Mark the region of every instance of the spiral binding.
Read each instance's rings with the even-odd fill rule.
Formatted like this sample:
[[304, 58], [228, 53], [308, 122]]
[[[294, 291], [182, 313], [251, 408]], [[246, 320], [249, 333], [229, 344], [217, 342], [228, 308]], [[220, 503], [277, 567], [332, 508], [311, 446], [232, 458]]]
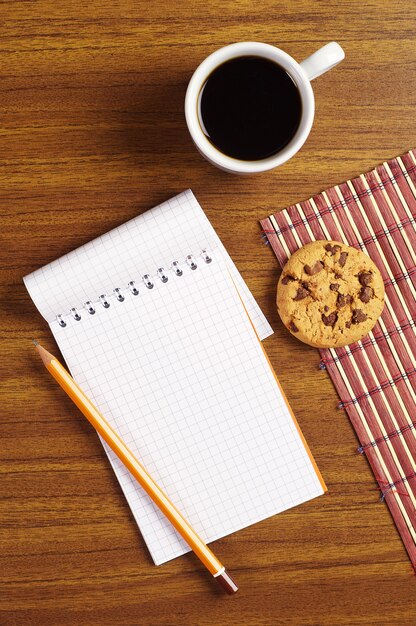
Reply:
[[[115, 299], [119, 302], [124, 302], [127, 295], [137, 296], [141, 293], [138, 285], [135, 280], [130, 280], [125, 289], [118, 287], [114, 288], [111, 294], [101, 294], [95, 303], [89, 300], [84, 303], [82, 310], [75, 307], [71, 308], [68, 314], [60, 314], [56, 316], [57, 323], [63, 328], [67, 327], [67, 322], [71, 319], [77, 322], [81, 321], [84, 312], [90, 315], [95, 315], [98, 306], [108, 309], [111, 305], [111, 298]], [[184, 264], [177, 261], [173, 261], [168, 270], [161, 266], [157, 270], [155, 276], [146, 273], [141, 277], [141, 281], [145, 287], [150, 290], [154, 288], [159, 280], [163, 285], [169, 281], [169, 274], [179, 277], [183, 276], [185, 267], [193, 271], [198, 268], [198, 263], [196, 258], [191, 254], [185, 258]], [[203, 249], [200, 254], [202, 261], [207, 264], [211, 263], [212, 259], [207, 250]]]

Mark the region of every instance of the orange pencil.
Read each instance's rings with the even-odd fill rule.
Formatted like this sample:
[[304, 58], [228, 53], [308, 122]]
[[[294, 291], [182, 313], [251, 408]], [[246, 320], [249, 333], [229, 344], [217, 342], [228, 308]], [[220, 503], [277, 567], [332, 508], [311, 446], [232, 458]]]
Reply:
[[226, 571], [224, 566], [192, 528], [158, 485], [154, 481], [98, 410], [86, 396], [67, 371], [54, 356], [47, 351], [34, 340], [36, 346], [45, 366], [54, 378], [126, 467], [187, 543], [224, 590], [231, 595], [238, 591], [238, 587]]

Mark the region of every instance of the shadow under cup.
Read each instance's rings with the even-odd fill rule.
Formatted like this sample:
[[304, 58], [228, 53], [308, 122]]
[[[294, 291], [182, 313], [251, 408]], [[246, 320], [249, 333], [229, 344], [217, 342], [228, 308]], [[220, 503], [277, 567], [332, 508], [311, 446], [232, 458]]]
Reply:
[[294, 79], [287, 70], [275, 61], [262, 56], [248, 55], [229, 59], [213, 69], [200, 89], [197, 105], [197, 114], [200, 127], [206, 138], [214, 148], [227, 157], [245, 162], [260, 161], [278, 155], [295, 137], [301, 123], [303, 112], [301, 93]]

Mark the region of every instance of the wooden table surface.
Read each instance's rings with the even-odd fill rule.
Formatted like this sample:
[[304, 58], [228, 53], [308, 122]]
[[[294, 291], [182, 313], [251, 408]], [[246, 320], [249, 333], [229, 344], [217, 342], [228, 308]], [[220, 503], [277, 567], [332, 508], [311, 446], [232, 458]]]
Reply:
[[[365, 459], [356, 452], [357, 440], [346, 415], [337, 408], [337, 396], [326, 373], [318, 369], [318, 353], [289, 336], [277, 317], [274, 301], [278, 267], [270, 249], [261, 244], [258, 218], [366, 170], [415, 146], [416, 56], [416, 2], [379, 1], [184, 1], [32, 1], [1, 2], [0, 74], [1, 332], [1, 585], [0, 624], [45, 625], [277, 624], [294, 625], [412, 624], [416, 623], [415, 580], [406, 553]], [[231, 599], [220, 593], [192, 554], [155, 568], [95, 433], [48, 376], [37, 359], [30, 340], [34, 335], [52, 350], [58, 349], [22, 284], [22, 276], [188, 187], [192, 188], [276, 332], [264, 344], [329, 487], [329, 494], [216, 542], [215, 549], [239, 581], [241, 592]], [[239, 40], [258, 40], [278, 45], [300, 60], [331, 39], [339, 41], [347, 55], [341, 66], [315, 81], [316, 117], [312, 132], [301, 152], [281, 169], [253, 177], [235, 177], [216, 170], [197, 154], [188, 135], [182, 110], [187, 81], [201, 60], [218, 47]]]

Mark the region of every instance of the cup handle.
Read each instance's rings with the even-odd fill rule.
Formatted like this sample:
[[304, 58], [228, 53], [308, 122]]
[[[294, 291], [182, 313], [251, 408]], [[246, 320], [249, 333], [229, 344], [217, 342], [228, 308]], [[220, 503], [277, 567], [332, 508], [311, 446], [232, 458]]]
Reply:
[[322, 47], [310, 56], [300, 63], [300, 65], [306, 74], [307, 78], [311, 81], [322, 74], [333, 68], [345, 58], [345, 53], [339, 44], [335, 42], [330, 42]]

